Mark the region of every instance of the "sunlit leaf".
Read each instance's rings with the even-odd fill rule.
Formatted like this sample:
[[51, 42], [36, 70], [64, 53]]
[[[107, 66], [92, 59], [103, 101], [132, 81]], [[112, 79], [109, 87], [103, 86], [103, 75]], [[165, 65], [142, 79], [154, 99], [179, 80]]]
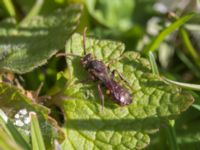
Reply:
[[[122, 74], [129, 84], [127, 84], [120, 80], [119, 76], [115, 77], [117, 81], [131, 92], [133, 100], [133, 103], [127, 106], [121, 107], [113, 102], [110, 97], [106, 96], [105, 99], [105, 106], [103, 112], [97, 89], [97, 85], [95, 82], [89, 81], [85, 83], [83, 79], [88, 79], [88, 74], [80, 64], [80, 57], [71, 56], [67, 57], [68, 69], [64, 76], [68, 79], [66, 88], [60, 93], [54, 97], [54, 101], [58, 104], [60, 99], [60, 105], [63, 109], [66, 119], [66, 132], [67, 138], [63, 146], [66, 149], [80, 149], [84, 150], [89, 149], [141, 149], [147, 146], [150, 142], [149, 133], [158, 129], [162, 122], [170, 118], [171, 119], [187, 109], [193, 103], [193, 97], [185, 91], [182, 91], [179, 87], [165, 83], [160, 76], [152, 74], [149, 62], [145, 59], [140, 57], [139, 53], [129, 52], [123, 53], [124, 49], [124, 45], [121, 43], [111, 41], [88, 38], [86, 40], [86, 51], [91, 53], [99, 60], [101, 60], [107, 63], [111, 60], [116, 59], [110, 66], [110, 70], [116, 69]], [[70, 53], [83, 56], [82, 35], [74, 34], [67, 44], [66, 47], [66, 54]]]
[[29, 19], [20, 26], [17, 25], [14, 19], [10, 19], [3, 21], [0, 25], [0, 69], [10, 70], [17, 73], [25, 73], [30, 71], [37, 67], [42, 65], [46, 63], [49, 58], [56, 53], [59, 49], [64, 48], [65, 42], [69, 38], [76, 28], [79, 21], [80, 13], [81, 13], [81, 9], [80, 5], [73, 5], [63, 10], [57, 11], [47, 16], [36, 16], [30, 19]]

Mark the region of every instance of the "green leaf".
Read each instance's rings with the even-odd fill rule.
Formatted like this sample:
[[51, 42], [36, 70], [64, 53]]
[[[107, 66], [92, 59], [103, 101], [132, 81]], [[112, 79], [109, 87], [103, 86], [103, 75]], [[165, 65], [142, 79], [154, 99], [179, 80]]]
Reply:
[[35, 103], [25, 95], [24, 96], [23, 92], [16, 87], [9, 84], [4, 83], [0, 83], [0, 107], [8, 116], [12, 116], [17, 113], [18, 110], [25, 108], [29, 111], [33, 111], [37, 112], [42, 116], [45, 118], [47, 118], [49, 111], [47, 108], [41, 105]]
[[35, 150], [44, 150], [46, 149], [44, 145], [44, 141], [42, 136], [39, 124], [37, 117], [35, 113], [32, 112], [28, 115], [30, 115], [31, 121], [31, 134], [32, 144], [32, 148]]
[[[42, 132], [44, 137], [45, 143], [46, 148], [52, 148], [53, 144], [53, 140], [56, 139], [63, 140], [63, 134], [58, 126], [56, 126], [55, 121], [48, 117], [49, 111], [50, 110], [45, 107], [34, 102], [24, 94], [23, 93], [22, 91], [11, 85], [4, 83], [0, 83], [0, 107], [14, 122], [15, 120], [14, 116], [17, 114], [18, 114], [19, 110], [26, 109], [28, 113], [29, 112], [31, 111], [36, 112], [39, 118], [40, 124], [43, 128], [42, 127]], [[12, 130], [11, 133], [13, 133], [12, 136], [14, 136], [14, 140], [16, 138], [23, 142], [22, 139], [19, 139], [20, 137], [15, 136], [18, 134], [15, 131], [9, 122], [9, 130]], [[20, 130], [24, 130], [23, 126]]]
[[171, 33], [176, 30], [182, 25], [192, 18], [195, 14], [194, 13], [190, 13], [190, 14], [184, 16], [179, 19], [171, 24], [167, 27], [162, 30], [159, 34], [158, 36], [157, 36], [145, 47], [144, 52], [146, 54], [148, 54], [148, 52], [152, 51], [152, 52], [156, 50], [162, 41]]
[[0, 24], [0, 69], [4, 69], [12, 71], [18, 73], [25, 73], [30, 71], [37, 67], [42, 65], [46, 63], [49, 58], [53, 55], [60, 49], [64, 48], [67, 39], [69, 38], [76, 28], [78, 23], [81, 11], [80, 5], [72, 5], [67, 8], [63, 10], [58, 11], [50, 15], [46, 16], [37, 16], [29, 19], [20, 26], [17, 27], [16, 22], [12, 19], [6, 20]]
[[[165, 119], [171, 119], [187, 109], [193, 102], [193, 97], [185, 91], [183, 91], [177, 86], [166, 84], [160, 76], [152, 74], [150, 67], [150, 63], [145, 59], [140, 57], [139, 53], [131, 52], [123, 53], [124, 49], [124, 45], [122, 43], [105, 40], [99, 40], [90, 38], [86, 38], [86, 51], [92, 53], [98, 60], [102, 60], [106, 63], [111, 60], [115, 59], [116, 61], [110, 65], [110, 70], [117, 69], [124, 77], [128, 81], [129, 85], [120, 80], [119, 76], [115, 76], [115, 80], [125, 87], [131, 92], [133, 99], [133, 103], [127, 106], [121, 107], [113, 102], [109, 96], [105, 96], [105, 106], [102, 112], [100, 98], [97, 91], [97, 83], [88, 81], [87, 83], [83, 83], [84, 80], [88, 79], [88, 74], [80, 64], [80, 57], [71, 56], [67, 57], [68, 68], [65, 76], [68, 80], [66, 87], [63, 91], [54, 97], [54, 101], [62, 107], [66, 118], [66, 134], [67, 138], [63, 144], [64, 149], [78, 149], [82, 150], [95, 149], [141, 149], [147, 146], [151, 142], [148, 134], [157, 130]], [[82, 36], [78, 34], [74, 34], [68, 42], [66, 46], [66, 53], [69, 54], [69, 53], [83, 56]]]
[[[113, 28], [121, 30], [127, 30], [131, 28], [133, 24], [132, 19], [132, 15], [134, 10], [134, 6], [135, 2], [132, 0], [121, 1], [121, 0], [110, 1], [104, 0], [86, 0], [85, 2], [88, 10], [91, 16], [92, 16], [98, 21], [102, 24], [113, 29]], [[125, 8], [127, 9], [124, 9]]]

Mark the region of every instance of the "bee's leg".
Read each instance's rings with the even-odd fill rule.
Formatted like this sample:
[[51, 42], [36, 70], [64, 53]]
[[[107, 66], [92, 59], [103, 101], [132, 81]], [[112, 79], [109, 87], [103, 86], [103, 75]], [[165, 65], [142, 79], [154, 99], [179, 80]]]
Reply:
[[113, 79], [115, 75], [116, 72], [119, 76], [120, 78], [120, 79], [124, 81], [125, 83], [130, 84], [128, 82], [118, 70], [113, 70], [111, 76]]
[[[124, 77], [123, 76], [118, 70], [114, 69], [111, 73], [111, 77], [114, 78], [115, 74], [117, 73], [121, 79], [122, 80], [126, 83], [128, 83]], [[108, 70], [112, 70], [110, 68], [110, 65], [117, 61], [119, 61], [122, 57], [121, 55], [119, 58], [110, 60], [108, 63], [107, 65], [106, 63]]]
[[83, 33], [83, 42], [82, 40], [83, 45], [84, 55], [86, 55], [86, 37], [87, 27], [85, 27]]
[[44, 85], [44, 82], [41, 82], [39, 86], [36, 91], [36, 96], [38, 97]]
[[115, 73], [117, 73], [121, 80], [124, 81], [129, 88], [135, 91], [136, 90], [132, 88], [132, 86], [124, 77], [118, 70], [113, 70], [111, 73], [111, 78], [114, 79]]
[[98, 87], [98, 92], [101, 99], [102, 108], [102, 112], [104, 108], [104, 97], [101, 87], [101, 86], [98, 82], [97, 89]]
[[79, 81], [82, 83], [91, 83], [91, 81], [94, 82], [98, 81], [93, 75], [89, 74], [87, 78], [83, 80]]
[[54, 56], [59, 57], [65, 56], [66, 57], [72, 56], [75, 57], [82, 57], [79, 55], [73, 54], [61, 52], [58, 53]]

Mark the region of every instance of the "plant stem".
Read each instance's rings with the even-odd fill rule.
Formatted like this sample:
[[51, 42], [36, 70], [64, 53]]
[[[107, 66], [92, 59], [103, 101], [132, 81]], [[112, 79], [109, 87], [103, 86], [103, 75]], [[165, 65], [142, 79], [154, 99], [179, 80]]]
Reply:
[[180, 31], [182, 39], [184, 44], [187, 49], [187, 50], [191, 56], [194, 60], [196, 64], [200, 67], [200, 59], [197, 53], [197, 52], [193, 46], [185, 29], [181, 28], [180, 27]]
[[169, 142], [170, 150], [179, 150], [179, 149], [176, 138], [176, 133], [174, 127], [175, 121], [173, 120], [168, 120], [168, 124], [166, 130], [167, 135]]
[[2, 4], [3, 3], [5, 8], [7, 12], [11, 17], [15, 17], [16, 15], [15, 9], [13, 5], [12, 0], [2, 0]]
[[40, 11], [43, 5], [44, 0], [37, 0], [34, 5], [30, 11], [26, 16], [21, 22], [20, 25], [24, 24], [26, 22], [32, 18], [33, 17], [39, 14]]
[[155, 74], [159, 75], [159, 71], [156, 63], [155, 58], [152, 52], [149, 52], [149, 58], [152, 70], [153, 74]]
[[172, 84], [176, 85], [183, 88], [193, 90], [200, 91], [200, 85], [199, 84], [195, 84], [187, 83], [179, 82], [168, 79], [164, 77], [163, 78], [164, 80], [169, 83]]

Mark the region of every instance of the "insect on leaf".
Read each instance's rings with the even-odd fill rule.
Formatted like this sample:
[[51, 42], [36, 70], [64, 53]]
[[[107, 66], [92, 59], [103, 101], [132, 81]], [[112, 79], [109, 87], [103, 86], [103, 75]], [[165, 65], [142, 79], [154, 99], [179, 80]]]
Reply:
[[[147, 146], [150, 142], [149, 134], [157, 130], [166, 119], [172, 119], [188, 108], [193, 103], [193, 97], [185, 91], [181, 89], [177, 86], [165, 83], [163, 79], [158, 75], [152, 73], [149, 61], [139, 56], [139, 54], [134, 52], [127, 52], [123, 53], [124, 49], [124, 45], [122, 43], [105, 40], [99, 40], [91, 38], [86, 38], [86, 51], [89, 52], [97, 59], [107, 63], [111, 60], [116, 59], [110, 66], [110, 70], [117, 69], [124, 77], [128, 81], [129, 85], [120, 80], [119, 76], [115, 76], [115, 80], [128, 89], [132, 95], [133, 104], [122, 107], [114, 103], [109, 96], [105, 96], [105, 104], [104, 109], [102, 112], [100, 98], [97, 91], [97, 83], [92, 81], [82, 82], [84, 79], [88, 79], [88, 74], [80, 64], [80, 57], [71, 56], [67, 57], [68, 69], [66, 72], [66, 77], [68, 80], [67, 85], [62, 94], [66, 96], [65, 100], [60, 101], [61, 107], [63, 108], [66, 118], [66, 132], [67, 138], [63, 145], [64, 149], [77, 149], [81, 150], [96, 149], [141, 149]], [[74, 34], [71, 39], [67, 42], [66, 49], [66, 53], [70, 53], [83, 56], [82, 36], [78, 34]]]

